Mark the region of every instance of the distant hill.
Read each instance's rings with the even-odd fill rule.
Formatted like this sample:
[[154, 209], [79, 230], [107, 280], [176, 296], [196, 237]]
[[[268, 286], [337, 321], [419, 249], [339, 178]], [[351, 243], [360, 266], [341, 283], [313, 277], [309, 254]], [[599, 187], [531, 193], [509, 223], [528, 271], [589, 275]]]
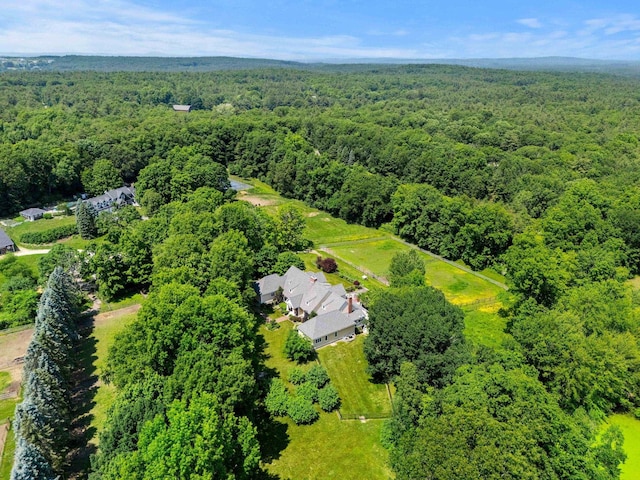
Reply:
[[484, 68], [516, 70], [606, 73], [629, 76], [640, 76], [640, 61], [625, 61], [586, 59], [566, 57], [513, 58], [491, 59], [398, 59], [377, 58], [329, 60], [312, 63], [266, 59], [259, 59], [228, 57], [144, 57], [67, 55], [60, 56], [14, 57], [10, 56], [0, 57], [0, 72], [16, 70], [21, 71], [95, 71], [110, 72], [114, 71], [199, 72], [269, 68], [282, 68], [310, 70], [345, 71], [363, 70], [374, 66], [413, 64], [440, 64]]

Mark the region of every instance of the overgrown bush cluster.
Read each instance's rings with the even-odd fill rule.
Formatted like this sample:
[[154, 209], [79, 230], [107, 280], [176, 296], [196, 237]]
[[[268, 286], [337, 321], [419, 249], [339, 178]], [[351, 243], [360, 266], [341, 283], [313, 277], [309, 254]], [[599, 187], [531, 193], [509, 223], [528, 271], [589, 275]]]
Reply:
[[60, 239], [65, 238], [77, 233], [77, 226], [73, 224], [71, 225], [67, 225], [55, 227], [50, 229], [38, 232], [29, 232], [25, 233], [20, 236], [20, 242], [28, 244], [41, 244], [52, 243]]
[[313, 404], [317, 403], [323, 411], [330, 412], [339, 407], [340, 401], [337, 390], [331, 384], [326, 370], [321, 365], [315, 365], [305, 373], [301, 368], [293, 368], [289, 374], [289, 381], [295, 386], [291, 393], [282, 379], [277, 378], [272, 379], [268, 393], [265, 399], [265, 406], [272, 415], [279, 416], [289, 416], [297, 425], [310, 424], [316, 421], [320, 415]]

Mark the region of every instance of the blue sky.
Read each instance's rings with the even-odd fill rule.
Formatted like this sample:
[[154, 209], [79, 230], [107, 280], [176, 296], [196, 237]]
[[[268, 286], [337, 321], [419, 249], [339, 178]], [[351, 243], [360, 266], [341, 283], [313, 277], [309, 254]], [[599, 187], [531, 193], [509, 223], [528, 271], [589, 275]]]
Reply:
[[595, 1], [540, 0], [536, 2], [498, 0], [471, 1], [463, 0], [436, 1], [318, 0], [271, 0], [265, 1], [233, 0], [3, 0], [0, 18], [0, 54], [69, 54], [192, 56], [218, 55], [303, 60], [373, 58], [426, 59], [449, 58], [489, 58], [567, 56], [587, 58], [640, 60], [640, 3], [625, 0]]

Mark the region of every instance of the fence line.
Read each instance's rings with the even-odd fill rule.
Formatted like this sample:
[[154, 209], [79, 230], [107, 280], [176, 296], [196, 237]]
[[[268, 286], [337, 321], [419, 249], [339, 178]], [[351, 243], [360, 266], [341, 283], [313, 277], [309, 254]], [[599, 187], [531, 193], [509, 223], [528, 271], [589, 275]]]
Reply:
[[483, 304], [490, 304], [495, 303], [499, 300], [497, 296], [493, 296], [493, 297], [484, 298], [462, 303], [457, 303], [453, 302], [455, 306], [464, 307]]
[[358, 420], [360, 421], [365, 420], [386, 419], [391, 418], [392, 414], [382, 414], [378, 413], [374, 414], [367, 413], [349, 414], [345, 414], [338, 410], [338, 416], [341, 421], [349, 421]]

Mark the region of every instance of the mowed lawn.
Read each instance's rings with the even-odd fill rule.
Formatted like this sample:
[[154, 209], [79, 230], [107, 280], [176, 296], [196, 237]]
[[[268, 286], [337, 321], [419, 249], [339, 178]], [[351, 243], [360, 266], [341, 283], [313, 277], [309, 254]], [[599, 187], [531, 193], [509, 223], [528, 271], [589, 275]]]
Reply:
[[[357, 421], [340, 421], [336, 413], [326, 413], [322, 412], [318, 421], [311, 425], [297, 426], [289, 418], [279, 418], [275, 420], [286, 428], [287, 445], [266, 467], [269, 472], [282, 478], [323, 480], [336, 479], [387, 479], [393, 476], [387, 465], [388, 453], [380, 444], [380, 437], [383, 420], [370, 420], [364, 423]], [[265, 325], [261, 327], [260, 332], [266, 342], [265, 348], [266, 366], [276, 370], [286, 381], [289, 371], [297, 365], [287, 359], [282, 352], [288, 333], [294, 326], [290, 321], [284, 321], [277, 330], [268, 330]], [[342, 395], [349, 396], [357, 390], [340, 388], [345, 381], [340, 377], [347, 368], [331, 368], [327, 366], [332, 381]], [[326, 352], [322, 354], [323, 360], [335, 349], [325, 348]], [[357, 400], [350, 399], [348, 403], [357, 404]], [[359, 393], [363, 396], [369, 394], [366, 390]], [[350, 344], [356, 350], [360, 347], [356, 344]], [[361, 369], [358, 373], [363, 374], [365, 369]]]
[[608, 417], [607, 422], [610, 425], [618, 425], [622, 431], [624, 438], [624, 448], [627, 458], [621, 469], [621, 480], [635, 480], [640, 479], [640, 421], [629, 414], [625, 415], [619, 414], [615, 414]]
[[392, 412], [390, 401], [385, 384], [372, 384], [366, 371], [367, 365], [363, 350], [364, 336], [359, 334], [353, 342], [340, 342], [324, 347], [318, 351], [321, 364], [326, 368], [333, 384], [340, 394], [341, 402], [340, 412], [345, 415], [382, 416], [390, 416]]
[[41, 232], [62, 226], [73, 225], [77, 223], [74, 215], [68, 216], [55, 217], [51, 219], [42, 219], [31, 222], [29, 221], [25, 221], [13, 227], [6, 228], [6, 231], [16, 243], [20, 243], [20, 238], [22, 234], [29, 233]]
[[[136, 314], [129, 314], [121, 316], [115, 316], [106, 321], [97, 322], [92, 333], [92, 338], [96, 340], [94, 345], [95, 351], [93, 364], [95, 368], [94, 375], [100, 376], [103, 372], [108, 354], [108, 349], [113, 345], [116, 335], [122, 331], [125, 327], [135, 319]], [[96, 402], [90, 412], [91, 420], [90, 426], [96, 429], [96, 433], [102, 429], [107, 418], [107, 411], [115, 399], [116, 391], [114, 386], [110, 384], [108, 385], [99, 380], [96, 394], [92, 401]], [[92, 440], [93, 443], [98, 444], [98, 437], [97, 433]]]

